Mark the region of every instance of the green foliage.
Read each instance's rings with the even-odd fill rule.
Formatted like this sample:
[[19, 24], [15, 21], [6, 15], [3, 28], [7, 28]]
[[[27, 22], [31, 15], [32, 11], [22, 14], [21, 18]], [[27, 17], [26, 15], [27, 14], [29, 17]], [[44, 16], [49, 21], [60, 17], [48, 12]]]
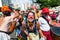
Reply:
[[37, 3], [41, 4], [40, 7], [41, 9], [45, 7], [55, 7], [60, 5], [60, 0], [36, 0]]

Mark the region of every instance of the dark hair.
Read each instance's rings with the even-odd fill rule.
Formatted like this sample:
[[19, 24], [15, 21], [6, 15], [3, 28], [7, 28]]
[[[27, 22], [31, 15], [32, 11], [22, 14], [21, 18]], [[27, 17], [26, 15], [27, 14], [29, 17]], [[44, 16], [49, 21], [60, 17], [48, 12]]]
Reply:
[[13, 8], [9, 6], [8, 6], [11, 11], [15, 10], [13, 9], [15, 8]]
[[3, 11], [3, 15], [8, 16], [12, 15], [11, 14], [11, 12], [5, 11], [4, 13]]
[[56, 18], [51, 17], [52, 20], [56, 20]]
[[19, 11], [21, 11], [19, 9], [15, 9], [16, 12], [20, 15]]
[[29, 12], [27, 13], [27, 17], [28, 19], [28, 14], [31, 13], [33, 13], [34, 17], [35, 20], [35, 13], [33, 12]]
[[19, 9], [15, 9], [15, 11], [21, 11]]

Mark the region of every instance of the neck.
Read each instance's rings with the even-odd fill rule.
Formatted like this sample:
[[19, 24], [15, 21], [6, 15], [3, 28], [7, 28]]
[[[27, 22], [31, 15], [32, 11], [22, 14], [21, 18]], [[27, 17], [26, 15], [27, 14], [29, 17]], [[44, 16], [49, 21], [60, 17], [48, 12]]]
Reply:
[[30, 23], [33, 23], [33, 21], [29, 22], [31, 21], [27, 21]]

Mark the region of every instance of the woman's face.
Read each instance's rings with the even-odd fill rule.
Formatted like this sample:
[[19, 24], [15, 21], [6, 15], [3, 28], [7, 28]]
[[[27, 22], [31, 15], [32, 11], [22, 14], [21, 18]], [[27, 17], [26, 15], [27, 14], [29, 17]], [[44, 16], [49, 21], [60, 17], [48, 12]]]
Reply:
[[29, 13], [28, 16], [28, 21], [32, 22], [34, 19], [34, 14], [33, 13]]

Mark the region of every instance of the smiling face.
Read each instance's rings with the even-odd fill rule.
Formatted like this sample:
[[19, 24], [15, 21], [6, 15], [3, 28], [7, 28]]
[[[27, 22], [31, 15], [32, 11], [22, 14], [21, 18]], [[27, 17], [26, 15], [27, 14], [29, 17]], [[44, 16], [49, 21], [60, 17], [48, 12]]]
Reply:
[[34, 14], [33, 13], [29, 13], [28, 16], [28, 21], [31, 22], [34, 20]]

